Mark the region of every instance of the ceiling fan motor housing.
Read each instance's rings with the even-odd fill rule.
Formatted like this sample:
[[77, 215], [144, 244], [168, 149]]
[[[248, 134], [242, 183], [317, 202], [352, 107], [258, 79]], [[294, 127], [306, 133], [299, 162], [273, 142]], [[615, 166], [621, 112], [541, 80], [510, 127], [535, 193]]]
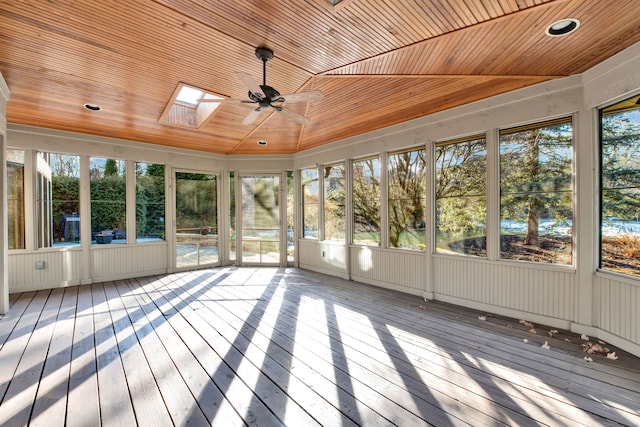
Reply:
[[279, 99], [281, 96], [279, 92], [277, 90], [270, 86], [266, 85], [262, 85], [260, 86], [267, 99], [271, 102], [284, 102], [284, 99]]
[[265, 96], [264, 99], [260, 94], [256, 94], [250, 91], [248, 93], [249, 98], [253, 101], [259, 103], [263, 107], [269, 106], [273, 102], [283, 102], [285, 101], [277, 90], [270, 86], [266, 85], [260, 85], [260, 87], [263, 92]]

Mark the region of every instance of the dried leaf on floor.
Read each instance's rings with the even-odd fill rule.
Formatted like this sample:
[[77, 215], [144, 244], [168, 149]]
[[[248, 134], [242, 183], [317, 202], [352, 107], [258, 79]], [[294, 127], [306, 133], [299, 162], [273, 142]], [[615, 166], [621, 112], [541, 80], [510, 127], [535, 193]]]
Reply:
[[593, 353], [602, 354], [607, 354], [610, 350], [606, 347], [596, 343], [587, 342], [582, 344], [583, 351], [584, 351], [590, 354], [595, 354]]
[[550, 348], [550, 346], [546, 340], [543, 345], [542, 344], [541, 348], [549, 350]]

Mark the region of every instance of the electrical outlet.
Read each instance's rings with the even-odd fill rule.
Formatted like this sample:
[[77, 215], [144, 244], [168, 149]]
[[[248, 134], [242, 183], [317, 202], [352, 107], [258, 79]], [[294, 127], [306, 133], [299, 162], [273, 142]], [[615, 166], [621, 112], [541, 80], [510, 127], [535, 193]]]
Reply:
[[36, 261], [35, 268], [39, 270], [44, 269], [45, 267], [45, 262], [43, 261]]

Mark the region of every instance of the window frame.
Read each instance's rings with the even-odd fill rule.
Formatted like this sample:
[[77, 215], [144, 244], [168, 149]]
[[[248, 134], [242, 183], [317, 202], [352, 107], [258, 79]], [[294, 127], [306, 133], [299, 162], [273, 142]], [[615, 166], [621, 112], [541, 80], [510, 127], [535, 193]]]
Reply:
[[[7, 181], [7, 192], [6, 196], [7, 210], [7, 236], [6, 236], [8, 251], [24, 251], [29, 248], [28, 241], [28, 235], [29, 231], [27, 226], [28, 220], [27, 200], [28, 196], [29, 168], [33, 162], [29, 162], [30, 150], [19, 148], [8, 147], [5, 151], [5, 167], [7, 171], [6, 177]], [[20, 229], [18, 233], [22, 238], [22, 245], [18, 247], [11, 247], [10, 229], [12, 216], [10, 207], [9, 188], [9, 163], [20, 165], [15, 162], [10, 162], [10, 157], [9, 152], [22, 152], [21, 177], [21, 183], [20, 194], [14, 199], [17, 203], [21, 202], [21, 209], [13, 214], [22, 219], [13, 217], [14, 222], [18, 224]]]
[[[322, 209], [323, 211], [321, 229], [322, 227], [322, 240], [336, 242], [346, 242], [347, 236], [347, 199], [346, 195], [347, 191], [347, 169], [344, 161], [322, 165], [323, 179], [322, 191], [323, 195], [322, 200]], [[342, 206], [343, 220], [342, 229], [334, 233], [327, 233], [327, 218], [333, 218], [333, 216], [327, 214], [330, 203], [328, 203], [328, 188], [327, 181], [331, 178], [327, 174], [327, 168], [342, 168], [342, 186], [344, 193], [342, 203], [335, 203], [336, 206]], [[335, 238], [334, 234], [340, 235], [341, 232], [343, 238]]]
[[[161, 163], [156, 163], [145, 161], [134, 161], [134, 180], [135, 192], [134, 196], [135, 202], [135, 239], [136, 243], [146, 243], [150, 241], [167, 241], [167, 214], [166, 210], [167, 202], [166, 179], [168, 165]], [[138, 215], [141, 204], [138, 199], [139, 195], [139, 179], [143, 177], [150, 177], [161, 178], [161, 185], [156, 186], [162, 190], [162, 200], [161, 205], [162, 215], [158, 221], [163, 223], [162, 229], [159, 236], [155, 238], [152, 236], [141, 236], [139, 226], [139, 222], [140, 220]], [[145, 164], [148, 171], [149, 166], [162, 166], [162, 176], [156, 175], [138, 175], [138, 164]], [[145, 204], [145, 213], [149, 205], [150, 204]], [[145, 241], [140, 239], [154, 239]]]
[[[576, 248], [576, 237], [573, 231], [576, 212], [576, 201], [575, 178], [576, 172], [575, 145], [576, 141], [575, 132], [575, 117], [565, 115], [557, 118], [533, 122], [527, 124], [498, 129], [497, 144], [498, 168], [498, 228], [497, 232], [499, 245], [498, 252], [498, 260], [510, 262], [526, 262], [542, 266], [544, 265], [575, 268], [576, 260], [575, 252]], [[568, 206], [570, 210], [570, 221], [564, 229], [566, 229], [566, 242], [564, 246], [557, 242], [553, 242], [553, 238], [547, 238], [548, 243], [537, 242], [536, 246], [542, 249], [546, 246], [556, 244], [560, 250], [550, 252], [557, 256], [554, 262], [531, 259], [511, 258], [503, 255], [503, 246], [507, 240], [502, 237], [507, 235], [503, 232], [503, 179], [503, 163], [502, 136], [516, 133], [562, 125], [570, 125], [570, 143], [565, 148], [569, 154], [568, 159], [565, 163], [570, 169], [567, 175], [567, 189], [563, 190], [555, 189], [551, 191], [546, 190], [536, 192], [542, 195], [555, 194], [560, 195], [564, 194], [569, 196], [571, 200]], [[540, 237], [547, 237], [540, 232], [540, 221], [543, 217], [538, 217], [537, 231], [531, 234]], [[529, 228], [528, 219], [525, 219], [525, 242], [528, 237]], [[568, 258], [569, 262], [557, 262], [562, 259], [562, 254]], [[542, 205], [541, 209], [549, 209], [549, 205]], [[568, 243], [570, 250], [562, 252]], [[512, 192], [507, 194], [515, 195], [519, 193]], [[561, 210], [551, 206], [553, 210]], [[557, 229], [562, 230], [563, 226]]]
[[[351, 186], [350, 190], [351, 198], [351, 216], [350, 220], [351, 226], [351, 233], [350, 240], [351, 244], [364, 246], [377, 247], [382, 247], [383, 230], [384, 226], [382, 222], [383, 221], [382, 204], [382, 186], [383, 172], [382, 168], [384, 163], [381, 158], [381, 155], [375, 155], [350, 160], [350, 164]], [[357, 163], [371, 161], [377, 162], [377, 183], [378, 189], [377, 193], [378, 215], [377, 219], [378, 223], [378, 231], [373, 230], [374, 236], [377, 232], [377, 242], [368, 243], [368, 242], [364, 240], [356, 241], [355, 237], [357, 229], [356, 226], [356, 209], [355, 204], [358, 201], [354, 192], [356, 179], [355, 176], [355, 166]], [[376, 167], [374, 165], [372, 172], [375, 172]], [[376, 201], [373, 199], [366, 199], [372, 201]]]
[[[320, 239], [320, 187], [320, 183], [318, 167], [313, 167], [311, 168], [304, 168], [300, 170], [301, 218], [301, 236], [303, 239], [316, 240]], [[316, 218], [312, 225], [310, 221], [309, 225], [315, 226], [315, 228], [309, 228], [309, 232], [307, 225], [307, 217], [312, 218], [312, 216], [307, 214], [307, 207], [315, 207], [316, 211]], [[307, 194], [315, 195], [316, 201], [312, 203], [307, 201]], [[315, 177], [311, 176], [310, 179], [305, 180], [305, 172], [308, 172], [313, 175], [315, 174]], [[308, 192], [306, 190], [308, 186], [313, 186], [315, 181], [315, 190]], [[315, 236], [313, 232], [315, 229]]]
[[[36, 249], [41, 250], [52, 249], [59, 247], [73, 248], [81, 245], [83, 237], [82, 232], [82, 220], [80, 213], [82, 206], [82, 178], [81, 155], [57, 152], [34, 150], [36, 160], [34, 165], [35, 169], [36, 183], [34, 196], [35, 200], [36, 242]], [[72, 216], [70, 223], [77, 223], [78, 240], [70, 244], [64, 242], [64, 236], [62, 241], [57, 242], [55, 238], [55, 210], [53, 206], [56, 202], [62, 203], [55, 198], [54, 185], [54, 172], [51, 168], [50, 175], [50, 201], [52, 206], [48, 211], [48, 219], [50, 222], [50, 240], [49, 245], [45, 245], [44, 238], [43, 222], [42, 216], [45, 210], [40, 204], [40, 192], [42, 187], [41, 168], [41, 162], [45, 162], [50, 168], [52, 165], [52, 156], [69, 157], [76, 159], [74, 162], [77, 169], [74, 176], [65, 176], [67, 178], [73, 178], [77, 180], [77, 200], [73, 201], [77, 204], [75, 212], [64, 214], [64, 228], [63, 235], [66, 234], [66, 216]], [[70, 200], [64, 200], [63, 202], [70, 202]], [[43, 157], [47, 154], [48, 158]], [[73, 230], [72, 234], [77, 231]], [[61, 178], [64, 176], [57, 176]]]
[[[598, 229], [597, 233], [598, 237], [598, 270], [607, 273], [621, 275], [637, 280], [640, 276], [640, 269], [634, 272], [626, 271], [619, 269], [608, 268], [603, 265], [605, 261], [604, 254], [604, 246], [603, 242], [605, 237], [604, 230], [608, 220], [606, 218], [604, 214], [605, 204], [605, 199], [604, 195], [607, 188], [605, 185], [605, 158], [604, 154], [605, 146], [603, 120], [607, 109], [613, 109], [610, 114], [621, 113], [627, 111], [637, 111], [640, 117], [640, 94], [636, 94], [631, 97], [627, 96], [623, 99], [599, 108], [597, 112], [598, 122], [598, 193], [598, 204], [597, 225]], [[621, 188], [617, 187], [615, 189], [625, 189], [634, 188], [629, 186]], [[628, 235], [624, 234], [617, 237], [626, 239]], [[626, 255], [635, 257], [635, 253], [628, 254]], [[640, 173], [640, 167], [634, 170]], [[640, 151], [640, 140], [637, 145]], [[621, 243], [626, 242], [623, 239]], [[632, 99], [636, 99], [635, 103]], [[640, 126], [640, 118], [638, 124]], [[636, 223], [638, 219], [636, 215]], [[640, 236], [638, 240], [640, 243]], [[627, 243], [634, 243], [630, 241]]]
[[[386, 229], [386, 248], [394, 250], [417, 251], [425, 252], [427, 242], [426, 233], [428, 228], [426, 223], [427, 221], [428, 197], [429, 193], [428, 188], [429, 159], [426, 147], [422, 144], [421, 146], [408, 148], [389, 152], [385, 155], [386, 165], [386, 180], [384, 184], [386, 185], [386, 208], [387, 214]], [[408, 153], [419, 153], [422, 152], [422, 156], [416, 154], [416, 157], [424, 159], [422, 176], [416, 179], [421, 181], [422, 197], [421, 196], [422, 217], [421, 221], [423, 226], [421, 237], [417, 246], [394, 246], [391, 242], [392, 234], [391, 230], [392, 224], [391, 206], [395, 206], [395, 202], [401, 200], [408, 200], [400, 198], [391, 199], [391, 186], [392, 180], [391, 178], [393, 171], [391, 167], [391, 157]], [[412, 162], [409, 166], [413, 172], [416, 167]], [[408, 214], [413, 217], [416, 210]], [[398, 235], [398, 242], [400, 239], [401, 232]], [[413, 230], [419, 232], [419, 227]], [[408, 189], [403, 188], [404, 192]], [[403, 227], [406, 231], [407, 226]]]
[[[486, 134], [478, 134], [460, 138], [438, 142], [434, 146], [434, 158], [433, 163], [434, 169], [433, 173], [434, 177], [433, 208], [433, 231], [434, 235], [433, 254], [443, 254], [455, 256], [471, 256], [483, 259], [488, 259], [488, 232], [489, 190], [489, 186], [488, 182], [489, 172], [488, 166], [489, 158], [487, 136]], [[439, 173], [441, 169], [438, 165], [438, 149], [441, 147], [453, 146], [459, 144], [474, 143], [482, 141], [484, 156], [483, 160], [484, 164], [484, 194], [466, 194], [459, 197], [466, 200], [476, 198], [484, 198], [484, 204], [484, 250], [477, 248], [476, 242], [471, 242], [467, 245], [465, 240], [477, 238], [469, 238], [465, 237], [464, 252], [447, 252], [438, 250], [438, 234], [440, 229], [438, 226], [438, 208], [440, 199], [437, 194], [439, 182]]]
[[[129, 243], [128, 235], [129, 199], [129, 188], [128, 181], [129, 169], [128, 164], [132, 162], [128, 160], [109, 158], [111, 157], [95, 156], [89, 156], [89, 180], [88, 184], [90, 197], [89, 202], [89, 216], [91, 236], [90, 241], [92, 246], [107, 244], [125, 244]], [[122, 201], [111, 199], [103, 201], [106, 203], [124, 203], [124, 216], [118, 220], [110, 221], [110, 228], [102, 228], [99, 222], [97, 227], [102, 229], [94, 231], [94, 214], [97, 204], [93, 197], [93, 184], [94, 182], [92, 165], [95, 160], [104, 160], [103, 176], [99, 179], [103, 179], [107, 176], [112, 176], [107, 171], [107, 162], [114, 161], [117, 168], [116, 171], [117, 175], [122, 181], [124, 188], [124, 196]], [[124, 173], [120, 173], [123, 169]]]

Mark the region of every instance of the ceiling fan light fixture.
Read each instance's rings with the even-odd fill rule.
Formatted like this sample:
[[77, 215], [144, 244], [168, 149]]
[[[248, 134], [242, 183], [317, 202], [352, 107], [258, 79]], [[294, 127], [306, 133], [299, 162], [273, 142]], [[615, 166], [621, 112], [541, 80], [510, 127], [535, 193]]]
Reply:
[[546, 34], [552, 37], [557, 37], [566, 35], [575, 31], [580, 25], [580, 21], [576, 19], [572, 18], [566, 18], [557, 21], [548, 26], [546, 30]]

